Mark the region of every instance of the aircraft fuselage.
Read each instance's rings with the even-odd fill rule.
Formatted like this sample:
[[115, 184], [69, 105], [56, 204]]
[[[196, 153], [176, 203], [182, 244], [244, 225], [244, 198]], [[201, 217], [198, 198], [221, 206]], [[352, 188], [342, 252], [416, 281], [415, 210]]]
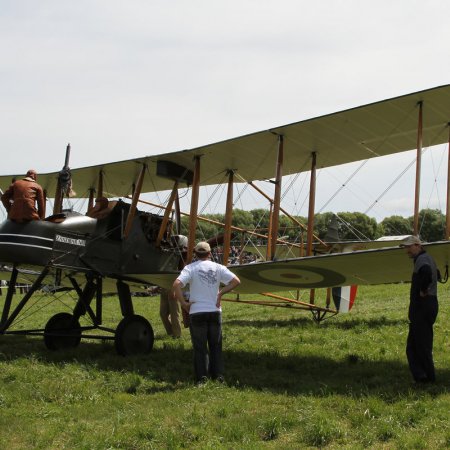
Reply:
[[118, 278], [124, 277], [128, 274], [140, 274], [176, 272], [179, 258], [171, 246], [156, 247], [155, 243], [161, 220], [159, 216], [139, 212], [134, 219], [131, 231], [127, 237], [123, 238], [123, 227], [128, 205], [119, 202], [113, 209], [107, 218], [99, 220], [73, 213], [59, 215], [55, 218], [48, 220], [19, 223], [7, 220], [0, 225], [0, 265], [39, 266], [50, 266], [76, 271], [87, 272], [91, 271], [102, 276]]

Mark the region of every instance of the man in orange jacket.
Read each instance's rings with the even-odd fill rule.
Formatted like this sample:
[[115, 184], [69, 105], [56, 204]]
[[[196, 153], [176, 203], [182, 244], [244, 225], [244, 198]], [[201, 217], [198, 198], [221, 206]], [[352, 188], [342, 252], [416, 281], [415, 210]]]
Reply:
[[13, 221], [21, 223], [33, 220], [39, 220], [44, 218], [45, 214], [45, 204], [43, 190], [41, 186], [36, 182], [37, 174], [35, 170], [29, 169], [25, 178], [13, 182], [1, 197], [1, 200], [8, 213], [8, 218]]

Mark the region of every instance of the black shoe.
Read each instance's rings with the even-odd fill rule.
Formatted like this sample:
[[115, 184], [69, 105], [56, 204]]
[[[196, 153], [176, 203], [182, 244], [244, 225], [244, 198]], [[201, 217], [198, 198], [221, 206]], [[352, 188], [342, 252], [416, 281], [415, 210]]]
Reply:
[[205, 385], [208, 381], [208, 378], [205, 376], [202, 377], [198, 380], [196, 381], [196, 385], [199, 386]]
[[425, 384], [430, 382], [430, 380], [425, 376], [420, 378], [419, 378], [415, 380], [416, 383], [421, 384]]

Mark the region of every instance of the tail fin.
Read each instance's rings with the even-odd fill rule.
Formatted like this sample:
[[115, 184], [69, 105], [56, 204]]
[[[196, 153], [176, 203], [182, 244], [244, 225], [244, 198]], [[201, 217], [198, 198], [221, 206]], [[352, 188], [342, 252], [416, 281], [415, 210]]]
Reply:
[[336, 287], [332, 289], [332, 295], [335, 306], [337, 311], [341, 313], [346, 313], [350, 311], [353, 306], [357, 291], [357, 285], [351, 285], [353, 286]]
[[338, 217], [335, 215], [333, 215], [328, 225], [327, 231], [326, 235], [324, 239], [324, 242], [337, 242], [341, 241], [341, 239], [339, 235], [339, 228]]

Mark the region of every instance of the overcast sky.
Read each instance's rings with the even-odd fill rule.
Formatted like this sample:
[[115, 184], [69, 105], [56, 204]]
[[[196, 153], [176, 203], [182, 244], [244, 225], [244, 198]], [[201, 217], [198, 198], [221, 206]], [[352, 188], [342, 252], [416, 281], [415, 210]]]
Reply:
[[[29, 166], [43, 172], [59, 170], [64, 162], [64, 150], [68, 142], [72, 144], [71, 166], [75, 167], [185, 149], [340, 110], [449, 83], [450, 2], [446, 0], [378, 0], [312, 1], [226, 0], [126, 0], [0, 0], [0, 122], [1, 174], [23, 173]], [[415, 156], [408, 154], [382, 163], [367, 164], [353, 181], [328, 204], [330, 198], [357, 166], [353, 165], [318, 176], [330, 186], [317, 197], [317, 209], [364, 212]], [[445, 207], [446, 147], [442, 146], [431, 156], [425, 155], [421, 207]], [[412, 215], [414, 169], [410, 169], [401, 186], [391, 190], [368, 214], [379, 219], [390, 214]], [[304, 201], [297, 197], [296, 207]]]

